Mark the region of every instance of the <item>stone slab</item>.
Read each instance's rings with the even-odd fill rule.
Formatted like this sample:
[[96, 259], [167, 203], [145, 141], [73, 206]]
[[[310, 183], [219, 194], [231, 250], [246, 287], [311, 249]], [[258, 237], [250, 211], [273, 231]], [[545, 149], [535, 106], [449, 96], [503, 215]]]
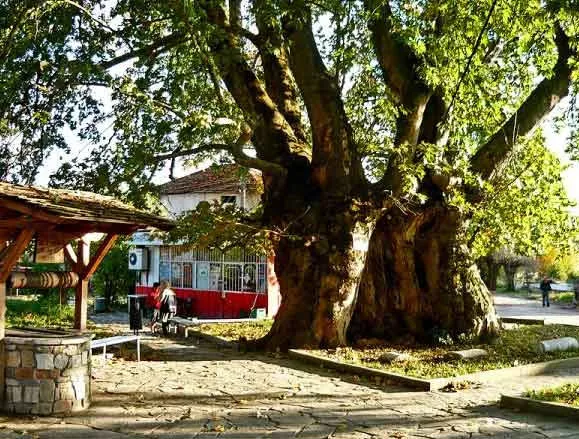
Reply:
[[392, 351], [393, 352], [387, 352], [380, 356], [381, 357], [377, 360], [383, 363], [387, 363], [400, 362], [409, 361], [413, 359], [409, 354], [405, 353], [396, 352]]
[[6, 355], [6, 366], [9, 367], [13, 367], [15, 368], [20, 367], [21, 363], [21, 359], [20, 352], [18, 351], [7, 351], [5, 355]]
[[59, 354], [54, 357], [54, 367], [58, 369], [62, 369], [66, 368], [69, 361], [69, 356], [63, 353]]
[[40, 383], [40, 401], [45, 402], [53, 402], [55, 398], [55, 390], [56, 386], [53, 380], [42, 380]]
[[33, 367], [35, 366], [34, 359], [34, 354], [32, 351], [28, 350], [25, 350], [21, 351], [21, 361], [22, 367]]
[[37, 366], [35, 367], [38, 369], [50, 370], [54, 368], [54, 355], [50, 354], [46, 354], [38, 353], [36, 355], [35, 353], [36, 362]]
[[40, 387], [38, 386], [25, 386], [24, 389], [23, 398], [23, 402], [26, 403], [37, 403], [39, 402], [40, 392]]
[[484, 349], [478, 349], [474, 348], [476, 349], [471, 349], [455, 351], [451, 351], [446, 355], [448, 359], [459, 360], [466, 360], [475, 359], [488, 356], [488, 352]]
[[560, 351], [575, 350], [579, 349], [579, 343], [576, 338], [572, 337], [562, 337], [556, 339], [548, 340], [544, 340], [539, 343], [538, 348], [539, 352], [547, 352]]

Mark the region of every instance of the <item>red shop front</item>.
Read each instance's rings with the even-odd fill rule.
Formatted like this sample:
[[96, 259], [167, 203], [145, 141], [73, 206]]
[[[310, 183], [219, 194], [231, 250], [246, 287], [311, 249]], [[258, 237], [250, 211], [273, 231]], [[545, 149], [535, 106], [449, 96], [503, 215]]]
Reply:
[[[178, 309], [177, 314], [181, 316], [204, 318], [239, 318], [248, 317], [252, 309], [260, 308], [267, 308], [267, 304], [268, 300], [267, 293], [251, 292], [242, 292], [232, 291], [224, 292], [205, 290], [196, 290], [180, 288], [171, 288], [176, 292]], [[136, 293], [147, 296], [146, 303], [151, 309], [154, 305], [153, 294], [153, 288], [148, 286], [136, 286]]]

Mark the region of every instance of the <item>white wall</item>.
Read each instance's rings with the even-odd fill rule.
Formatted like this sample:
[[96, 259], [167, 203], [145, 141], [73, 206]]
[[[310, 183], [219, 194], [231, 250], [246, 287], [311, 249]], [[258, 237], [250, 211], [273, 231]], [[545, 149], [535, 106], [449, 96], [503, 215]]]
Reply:
[[[200, 202], [205, 201], [209, 202], [220, 201], [222, 196], [236, 196], [237, 198], [236, 202], [237, 206], [242, 206], [242, 194], [238, 192], [223, 192], [221, 193], [195, 193], [177, 194], [161, 195], [160, 200], [170, 214], [178, 215], [186, 211], [195, 209]], [[247, 191], [245, 199], [245, 209], [253, 209], [260, 201], [260, 195], [257, 193]]]
[[149, 252], [149, 272], [140, 272], [140, 276], [138, 278], [137, 284], [143, 286], [152, 286], [154, 282], [159, 282], [159, 268], [160, 250], [158, 246], [146, 246]]

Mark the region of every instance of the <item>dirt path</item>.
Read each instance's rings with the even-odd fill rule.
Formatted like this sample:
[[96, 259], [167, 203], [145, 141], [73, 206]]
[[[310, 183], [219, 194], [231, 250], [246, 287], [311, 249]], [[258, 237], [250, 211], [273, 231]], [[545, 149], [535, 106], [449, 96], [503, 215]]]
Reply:
[[573, 308], [552, 303], [550, 307], [543, 307], [541, 302], [520, 297], [499, 294], [495, 294], [494, 300], [497, 311], [501, 317], [509, 317], [539, 319], [545, 319], [546, 323], [554, 324], [555, 323], [579, 326], [579, 309]]

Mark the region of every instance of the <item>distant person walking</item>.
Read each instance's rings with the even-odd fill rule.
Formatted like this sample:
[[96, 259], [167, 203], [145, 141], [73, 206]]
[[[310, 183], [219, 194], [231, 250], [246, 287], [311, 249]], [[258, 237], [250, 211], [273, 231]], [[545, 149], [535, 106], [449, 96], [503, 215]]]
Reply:
[[159, 288], [161, 292], [160, 301], [160, 318], [162, 326], [163, 335], [168, 335], [168, 331], [169, 321], [176, 313], [176, 297], [175, 292], [171, 289], [168, 281], [162, 281]]
[[552, 289], [551, 284], [555, 282], [545, 276], [541, 282], [540, 285], [540, 289], [542, 293], [542, 301], [543, 307], [548, 306], [546, 307], [550, 307], [549, 294]]
[[574, 296], [573, 305], [577, 308], [579, 301], [579, 278], [578, 278], [574, 280]]

